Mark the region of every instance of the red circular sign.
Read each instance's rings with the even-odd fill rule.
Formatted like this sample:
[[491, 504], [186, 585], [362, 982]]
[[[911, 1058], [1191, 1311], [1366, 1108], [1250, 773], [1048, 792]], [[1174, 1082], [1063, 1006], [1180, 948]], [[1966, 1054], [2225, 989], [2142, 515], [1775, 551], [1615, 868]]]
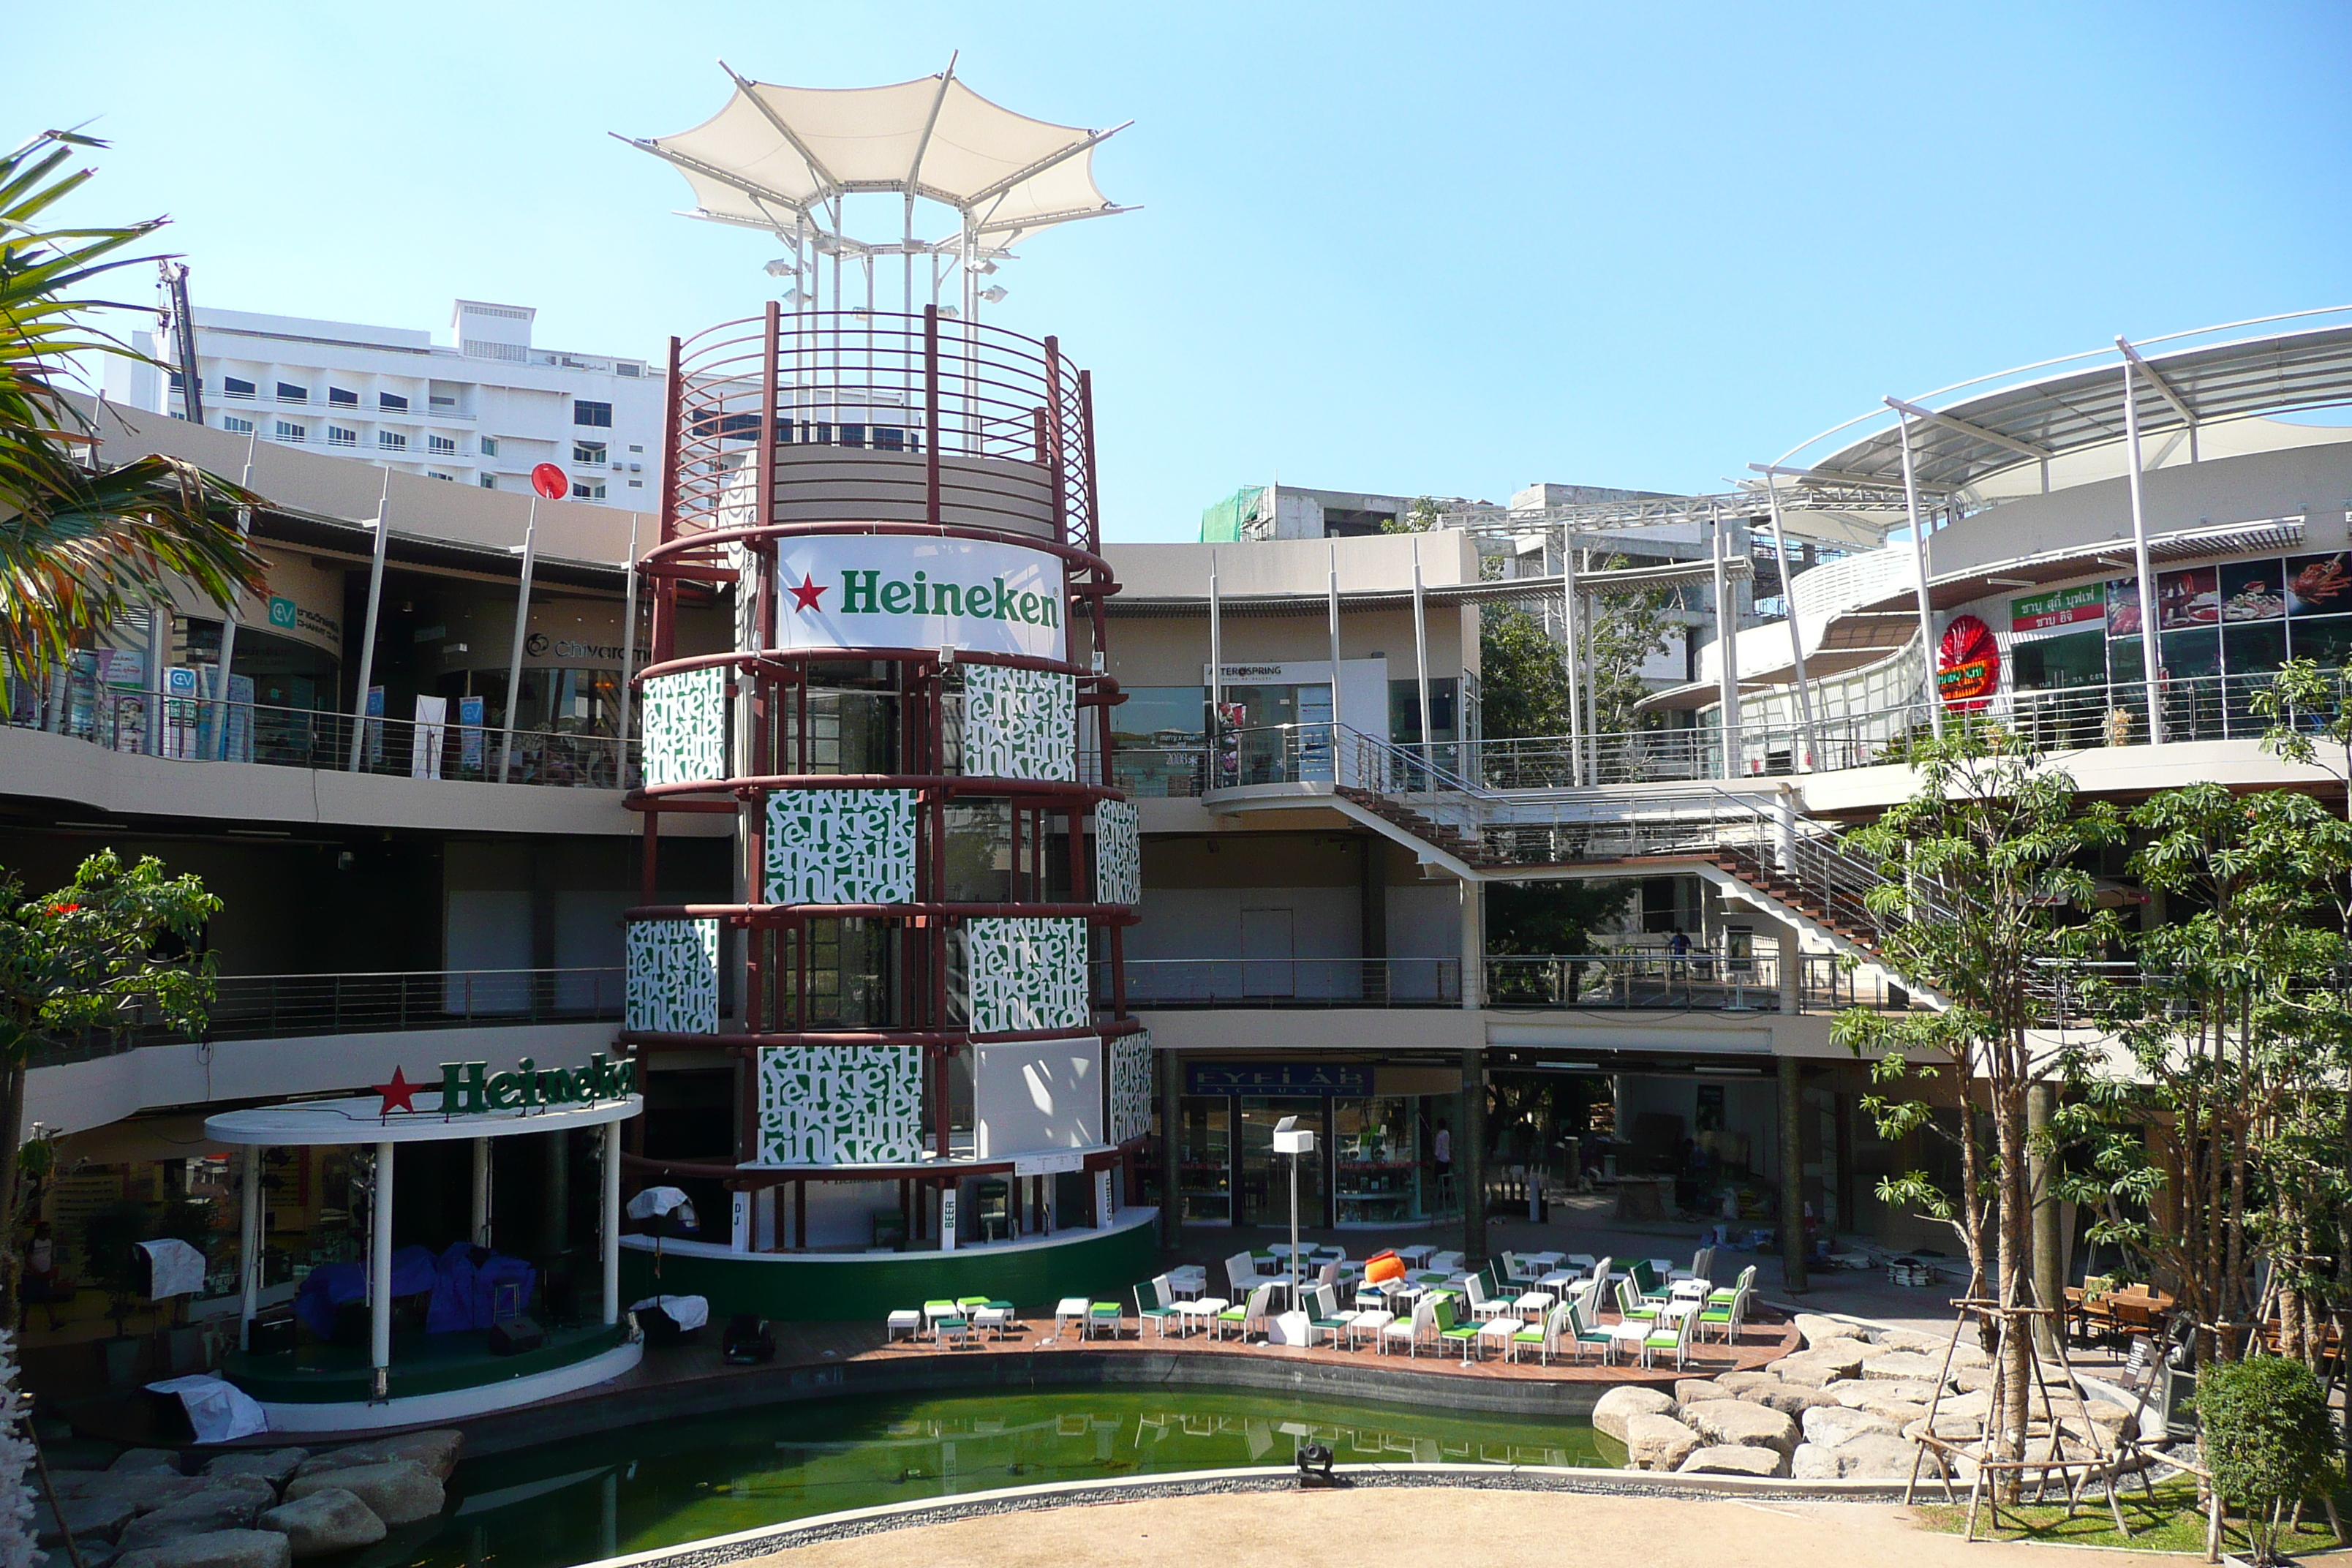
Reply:
[[563, 499], [570, 491], [570, 481], [565, 470], [551, 463], [541, 463], [531, 470], [531, 482], [536, 493], [546, 499]]
[[1973, 615], [1962, 615], [1950, 621], [1940, 643], [1937, 670], [1937, 689], [1945, 704], [1976, 711], [1999, 688], [2001, 658], [1995, 637], [1986, 623]]

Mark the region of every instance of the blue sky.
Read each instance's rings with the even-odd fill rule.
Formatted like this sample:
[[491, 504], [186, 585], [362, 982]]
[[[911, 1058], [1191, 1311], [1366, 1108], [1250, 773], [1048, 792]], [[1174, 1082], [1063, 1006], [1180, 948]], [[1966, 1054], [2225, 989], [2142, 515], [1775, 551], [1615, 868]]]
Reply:
[[2338, 5], [1859, 6], [1398, 5], [629, 5], [237, 7], [86, 3], [14, 15], [5, 138], [81, 121], [115, 143], [79, 218], [173, 215], [199, 304], [445, 330], [453, 296], [536, 304], [542, 344], [656, 357], [667, 336], [759, 308], [771, 241], [670, 216], [688, 197], [677, 174], [604, 133], [667, 134], [706, 119], [728, 94], [717, 58], [760, 79], [845, 87], [928, 75], [960, 47], [959, 74], [979, 92], [1038, 117], [1092, 126], [1137, 121], [1097, 155], [1101, 188], [1142, 211], [1039, 236], [1000, 277], [1013, 293], [991, 319], [1061, 341], [1097, 377], [1106, 521], [1114, 539], [1192, 538], [1201, 509], [1245, 481], [1502, 499], [1532, 479], [1700, 490], [1877, 402], [2101, 342], [2352, 300], [2352, 10]]

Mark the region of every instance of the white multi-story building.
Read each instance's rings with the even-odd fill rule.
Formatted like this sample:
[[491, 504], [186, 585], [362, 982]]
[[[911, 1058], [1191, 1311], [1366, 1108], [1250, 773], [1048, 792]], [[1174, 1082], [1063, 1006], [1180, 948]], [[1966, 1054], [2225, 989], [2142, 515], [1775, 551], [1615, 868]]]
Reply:
[[[216, 428], [371, 461], [405, 472], [486, 489], [526, 491], [535, 465], [553, 462], [569, 474], [572, 498], [635, 510], [655, 510], [658, 496], [665, 395], [660, 367], [638, 359], [547, 350], [531, 344], [534, 308], [462, 300], [454, 303], [449, 343], [435, 343], [425, 331], [217, 310], [194, 310], [200, 396], [205, 423]], [[107, 396], [142, 409], [184, 416], [177, 373], [116, 360], [108, 364]], [[135, 348], [168, 362], [176, 356], [145, 332], [133, 335]]]

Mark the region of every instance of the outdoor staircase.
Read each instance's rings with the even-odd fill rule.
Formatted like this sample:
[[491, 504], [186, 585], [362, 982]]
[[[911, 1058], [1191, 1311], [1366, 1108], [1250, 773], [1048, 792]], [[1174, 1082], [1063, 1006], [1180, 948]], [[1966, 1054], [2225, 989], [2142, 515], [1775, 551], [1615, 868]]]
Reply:
[[1482, 843], [1454, 826], [1425, 815], [1389, 796], [1358, 787], [1339, 785], [1334, 793], [1397, 828], [1411, 838], [1444, 850], [1448, 855], [1482, 871], [1502, 864], [1487, 855]]

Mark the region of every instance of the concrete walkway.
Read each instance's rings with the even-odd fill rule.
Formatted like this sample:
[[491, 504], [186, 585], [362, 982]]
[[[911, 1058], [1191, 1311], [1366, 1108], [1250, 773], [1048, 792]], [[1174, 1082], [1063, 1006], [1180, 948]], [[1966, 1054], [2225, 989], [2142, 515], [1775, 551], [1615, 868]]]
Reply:
[[866, 1568], [883, 1560], [942, 1568], [1094, 1568], [1097, 1565], [1148, 1563], [1153, 1568], [1233, 1568], [1235, 1563], [1279, 1563], [1285, 1568], [1362, 1568], [1367, 1563], [1431, 1563], [1452, 1568], [1513, 1568], [1570, 1562], [1596, 1568], [1822, 1568], [1824, 1563], [1902, 1563], [1906, 1568], [2047, 1568], [2094, 1561], [2103, 1568], [2173, 1568], [2196, 1559], [2116, 1551], [2085, 1556], [2067, 1549], [1979, 1542], [1916, 1528], [1903, 1509], [1885, 1505], [1679, 1500], [1414, 1488], [1381, 1488], [1330, 1492], [1211, 1495], [997, 1515], [802, 1547], [757, 1561], [783, 1568]]

